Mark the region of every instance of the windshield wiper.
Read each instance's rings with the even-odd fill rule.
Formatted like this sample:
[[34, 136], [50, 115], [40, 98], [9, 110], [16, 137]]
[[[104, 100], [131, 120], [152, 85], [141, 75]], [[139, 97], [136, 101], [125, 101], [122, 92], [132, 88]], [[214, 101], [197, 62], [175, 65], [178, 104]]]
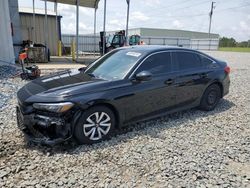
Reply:
[[87, 73], [88, 75], [95, 78], [96, 76], [92, 73]]
[[89, 74], [89, 76], [97, 79], [101, 79], [106, 80], [104, 78], [99, 75], [95, 75], [92, 73], [87, 73], [88, 76]]

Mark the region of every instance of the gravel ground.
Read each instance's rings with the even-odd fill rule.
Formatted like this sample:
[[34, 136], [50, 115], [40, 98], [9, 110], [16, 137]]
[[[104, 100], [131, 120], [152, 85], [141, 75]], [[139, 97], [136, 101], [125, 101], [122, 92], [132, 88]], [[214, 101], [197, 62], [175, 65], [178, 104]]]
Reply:
[[0, 140], [0, 187], [250, 187], [250, 105], [250, 53], [212, 52], [208, 52], [216, 57], [228, 61], [232, 69], [230, 94], [224, 98], [213, 112], [203, 112], [195, 109], [177, 113], [158, 119], [134, 125], [118, 133], [117, 136], [108, 141], [99, 144], [78, 146], [73, 142], [64, 144], [53, 148], [30, 145], [24, 142], [22, 135], [16, 127], [15, 114], [15, 92], [26, 83], [18, 78], [0, 80], [0, 126], [3, 131]]

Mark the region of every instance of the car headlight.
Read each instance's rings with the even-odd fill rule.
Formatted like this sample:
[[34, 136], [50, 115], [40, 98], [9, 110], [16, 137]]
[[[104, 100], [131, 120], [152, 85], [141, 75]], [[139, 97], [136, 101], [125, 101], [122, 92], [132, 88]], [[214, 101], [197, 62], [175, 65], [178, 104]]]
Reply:
[[65, 112], [74, 106], [74, 104], [70, 102], [65, 102], [61, 103], [34, 103], [33, 106], [35, 109], [44, 110], [52, 112], [56, 112], [58, 113]]

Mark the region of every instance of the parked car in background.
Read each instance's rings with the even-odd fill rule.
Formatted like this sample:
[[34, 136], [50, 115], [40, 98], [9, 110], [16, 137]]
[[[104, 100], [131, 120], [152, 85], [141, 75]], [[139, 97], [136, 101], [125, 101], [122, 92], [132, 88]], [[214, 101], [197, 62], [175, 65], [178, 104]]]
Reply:
[[98, 142], [108, 138], [112, 134], [114, 130], [132, 123], [153, 118], [178, 111], [196, 107], [206, 111], [213, 110], [216, 106], [221, 98], [229, 92], [230, 79], [229, 78], [230, 69], [225, 62], [216, 59], [201, 52], [189, 49], [175, 47], [157, 46], [146, 46], [123, 47], [113, 50], [87, 67], [77, 70], [68, 70], [39, 78], [30, 82], [18, 91], [17, 121], [19, 128], [25, 133], [26, 137], [34, 142], [49, 144], [58, 143], [73, 137], [81, 144], [85, 143], [90, 144]]

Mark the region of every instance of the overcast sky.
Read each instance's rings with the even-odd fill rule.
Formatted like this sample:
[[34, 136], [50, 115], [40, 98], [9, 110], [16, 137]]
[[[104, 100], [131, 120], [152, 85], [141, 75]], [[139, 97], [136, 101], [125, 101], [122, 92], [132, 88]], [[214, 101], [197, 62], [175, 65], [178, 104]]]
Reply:
[[[208, 32], [209, 18], [209, 13], [212, 0], [130, 0], [130, 17], [129, 28], [147, 27], [152, 28], [157, 28], [176, 29], [197, 31]], [[220, 34], [220, 36], [234, 37], [236, 40], [241, 41], [250, 39], [250, 0], [213, 0], [216, 1], [212, 24], [212, 28], [211, 32]], [[106, 26], [107, 30], [116, 30], [125, 29], [126, 25], [126, 0], [107, 0], [107, 24]], [[76, 10], [75, 6], [58, 4], [58, 11], [61, 16], [63, 16], [62, 21], [62, 33], [66, 33], [70, 34], [75, 33], [75, 22], [76, 18], [75, 14]], [[80, 15], [79, 34], [86, 34], [93, 33], [94, 15], [94, 10], [92, 9], [80, 7]], [[103, 28], [103, 0], [100, 0], [99, 7], [97, 11], [97, 31], [101, 31]], [[32, 0], [19, 0], [19, 7], [32, 7]], [[36, 0], [36, 8], [44, 9], [44, 1]], [[49, 2], [48, 3], [48, 9], [53, 10], [54, 8], [54, 4]]]

